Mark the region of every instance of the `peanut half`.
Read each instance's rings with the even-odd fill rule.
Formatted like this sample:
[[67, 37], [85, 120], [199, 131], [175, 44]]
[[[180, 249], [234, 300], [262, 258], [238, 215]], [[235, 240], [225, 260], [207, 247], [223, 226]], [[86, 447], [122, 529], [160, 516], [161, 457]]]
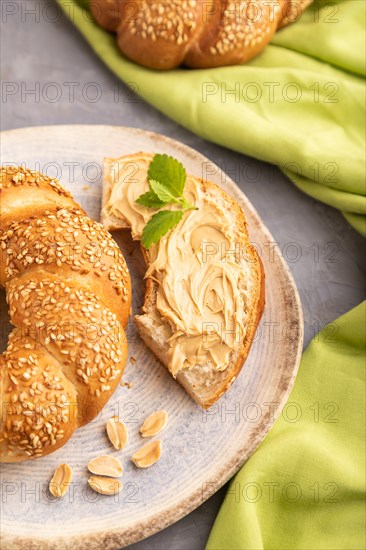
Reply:
[[88, 481], [89, 486], [95, 491], [103, 495], [114, 495], [121, 491], [123, 486], [121, 482], [117, 479], [112, 479], [104, 477], [96, 476], [91, 476]]
[[166, 425], [168, 417], [167, 411], [162, 410], [153, 413], [145, 419], [140, 429], [140, 433], [142, 437], [151, 437], [156, 435], [161, 432]]
[[91, 473], [102, 476], [115, 477], [120, 477], [123, 472], [123, 468], [120, 462], [115, 457], [107, 455], [102, 455], [91, 460], [88, 464], [88, 468]]
[[149, 443], [137, 451], [132, 455], [131, 459], [138, 468], [147, 468], [153, 465], [160, 458], [162, 450], [162, 445], [161, 440], [156, 440]]
[[107, 421], [106, 428], [107, 434], [110, 441], [115, 449], [120, 450], [124, 448], [127, 442], [127, 431], [126, 427], [124, 423], [118, 421], [117, 417], [114, 417]]
[[72, 472], [71, 467], [67, 464], [60, 464], [56, 469], [52, 478], [49, 485], [49, 489], [52, 495], [59, 498], [63, 497], [67, 492], [72, 479]]

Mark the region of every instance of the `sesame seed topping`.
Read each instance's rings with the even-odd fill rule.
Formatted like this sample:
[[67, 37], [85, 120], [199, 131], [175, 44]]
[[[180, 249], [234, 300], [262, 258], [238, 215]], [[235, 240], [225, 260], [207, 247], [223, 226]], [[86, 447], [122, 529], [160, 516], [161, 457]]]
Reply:
[[12, 187], [26, 186], [35, 187], [45, 186], [51, 189], [59, 195], [71, 198], [71, 194], [60, 185], [58, 181], [47, 176], [21, 166], [4, 166], [0, 168], [0, 190]]
[[[0, 216], [0, 248], [5, 269], [6, 293], [11, 324], [15, 327], [10, 335], [7, 349], [0, 357], [0, 371], [5, 373], [3, 377], [6, 413], [0, 421], [0, 435], [4, 454], [11, 456], [36, 458], [63, 444], [70, 436], [75, 427], [90, 420], [90, 414], [79, 405], [92, 404], [96, 414], [105, 400], [93, 402], [93, 397], [114, 391], [124, 368], [123, 349], [126, 345], [124, 332], [117, 317], [123, 303], [121, 296], [131, 298], [128, 268], [121, 252], [112, 237], [101, 225], [86, 216], [57, 181], [22, 167], [0, 168], [0, 194], [10, 187], [35, 186], [71, 198], [70, 207], [59, 206], [30, 217], [4, 223]], [[58, 276], [58, 268], [62, 268], [62, 276]], [[6, 193], [0, 198], [6, 200]]]
[[[74, 272], [78, 271], [82, 274], [91, 274], [100, 280], [101, 274], [101, 269], [108, 275], [108, 279], [113, 282], [118, 282], [118, 286], [112, 285], [116, 294], [120, 295], [119, 288], [127, 289], [130, 274], [119, 247], [107, 231], [98, 223], [87, 217], [81, 210], [61, 208], [54, 213], [45, 212], [43, 219], [31, 218], [11, 223], [10, 228], [7, 232], [0, 232], [0, 238], [1, 246], [6, 255], [6, 263], [5, 270], [7, 279], [20, 275], [32, 265], [45, 266], [69, 267]], [[65, 231], [59, 236], [60, 225], [71, 230], [69, 239], [65, 239]], [[47, 235], [43, 230], [47, 224]]]
[[150, 39], [153, 43], [157, 40], [169, 40], [173, 41], [178, 45], [186, 44], [194, 34], [197, 27], [198, 0], [163, 1], [153, 1], [143, 0], [136, 5], [137, 9], [131, 10], [131, 14], [128, 15], [128, 29], [131, 34], [139, 36], [144, 39]]

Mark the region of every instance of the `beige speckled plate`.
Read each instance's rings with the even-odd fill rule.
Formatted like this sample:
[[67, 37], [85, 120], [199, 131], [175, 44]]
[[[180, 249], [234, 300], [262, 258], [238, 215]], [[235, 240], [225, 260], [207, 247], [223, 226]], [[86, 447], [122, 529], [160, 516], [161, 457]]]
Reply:
[[[263, 260], [266, 277], [266, 309], [251, 352], [244, 369], [229, 392], [211, 410], [204, 412], [190, 399], [140, 341], [131, 322], [129, 327], [130, 355], [135, 357], [137, 363], [128, 362], [124, 380], [133, 383], [133, 388], [120, 387], [97, 419], [77, 432], [65, 447], [51, 455], [37, 461], [1, 465], [1, 548], [99, 548], [112, 549], [131, 543], [157, 532], [190, 512], [224, 484], [253, 453], [280, 412], [291, 389], [298, 367], [302, 345], [302, 312], [297, 291], [288, 269], [277, 250], [269, 258], [267, 245], [273, 239], [248, 200], [229, 177], [199, 153], [171, 139], [141, 130], [106, 126], [56, 126], [7, 131], [1, 135], [1, 159], [3, 163], [21, 163], [59, 178], [92, 217], [98, 219], [101, 195], [102, 161], [104, 156], [118, 156], [139, 151], [164, 152], [179, 158], [191, 173], [210, 177], [240, 203], [247, 217], [252, 241], [256, 243]], [[128, 458], [142, 444], [138, 432], [142, 420], [150, 413], [163, 407], [169, 414], [168, 426], [162, 434], [163, 454], [159, 462], [147, 470], [137, 470]], [[102, 453], [110, 453], [119, 458], [124, 466], [124, 490], [116, 497], [101, 496], [88, 489], [86, 465], [90, 459]], [[144, 266], [139, 248], [127, 234], [117, 238], [126, 255], [132, 276], [135, 313], [142, 304]], [[62, 500], [53, 500], [46, 487], [56, 466], [64, 462], [70, 463], [74, 473], [72, 489]], [[127, 449], [115, 452], [109, 445], [105, 435], [105, 421], [116, 414], [127, 423], [129, 437]]]

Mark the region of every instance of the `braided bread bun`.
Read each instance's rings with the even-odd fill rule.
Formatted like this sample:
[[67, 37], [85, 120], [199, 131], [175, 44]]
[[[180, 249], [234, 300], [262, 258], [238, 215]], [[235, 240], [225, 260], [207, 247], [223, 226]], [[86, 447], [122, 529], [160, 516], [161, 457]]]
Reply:
[[15, 462], [44, 456], [63, 446], [77, 428], [91, 421], [101, 410], [117, 387], [123, 372], [127, 355], [127, 341], [124, 331], [130, 311], [131, 299], [131, 288], [128, 270], [120, 249], [107, 231], [98, 223], [90, 219], [74, 201], [71, 195], [54, 180], [35, 172], [20, 168], [9, 167], [0, 169], [0, 260], [0, 285], [5, 286], [11, 324], [15, 327], [10, 335], [7, 349], [0, 357], [0, 398], [2, 414], [0, 421], [0, 462]]
[[297, 20], [303, 11], [313, 0], [183, 0], [90, 0], [90, 9], [95, 19], [102, 27], [117, 33], [118, 44], [123, 54], [132, 60], [149, 68], [164, 70], [174, 68], [182, 64], [192, 68], [206, 68], [244, 63], [259, 54], [272, 38], [277, 29]]

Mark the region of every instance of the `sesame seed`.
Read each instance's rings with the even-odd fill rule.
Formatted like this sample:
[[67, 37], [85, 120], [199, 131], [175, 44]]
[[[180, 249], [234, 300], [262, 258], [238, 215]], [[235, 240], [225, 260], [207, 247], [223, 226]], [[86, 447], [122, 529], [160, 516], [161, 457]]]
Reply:
[[[69, 422], [69, 406], [77, 397], [70, 392], [70, 383], [64, 376], [62, 367], [73, 368], [85, 385], [83, 400], [90, 399], [92, 395], [100, 396], [101, 392], [112, 392], [117, 383], [110, 383], [115, 377], [120, 378], [122, 369], [111, 369], [110, 352], [114, 351], [116, 357], [125, 343], [115, 336], [121, 332], [116, 314], [94, 291], [94, 282], [105, 273], [104, 283], [118, 296], [118, 289], [126, 290], [126, 296], [130, 299], [128, 270], [121, 252], [116, 243], [100, 224], [90, 219], [75, 205], [67, 208], [59, 207], [16, 222], [10, 221], [5, 232], [0, 230], [1, 249], [5, 252], [5, 269], [10, 319], [16, 325], [15, 320], [22, 319], [22, 330], [14, 329], [10, 336], [7, 351], [0, 356], [0, 367], [4, 366], [8, 374], [5, 390], [9, 395], [8, 423], [3, 428], [2, 439], [7, 442], [7, 453], [20, 453], [32, 458], [40, 456], [64, 437], [63, 425]], [[0, 189], [34, 185], [71, 200], [71, 195], [54, 180], [19, 167], [0, 168]], [[85, 285], [81, 286], [79, 281], [71, 274], [75, 271], [85, 278]], [[89, 341], [84, 327], [91, 327], [89, 333], [93, 335], [94, 341]], [[63, 266], [63, 280], [59, 277], [55, 268]], [[120, 308], [121, 302], [111, 300], [111, 308]], [[98, 327], [98, 343], [95, 342], [95, 327]]]

